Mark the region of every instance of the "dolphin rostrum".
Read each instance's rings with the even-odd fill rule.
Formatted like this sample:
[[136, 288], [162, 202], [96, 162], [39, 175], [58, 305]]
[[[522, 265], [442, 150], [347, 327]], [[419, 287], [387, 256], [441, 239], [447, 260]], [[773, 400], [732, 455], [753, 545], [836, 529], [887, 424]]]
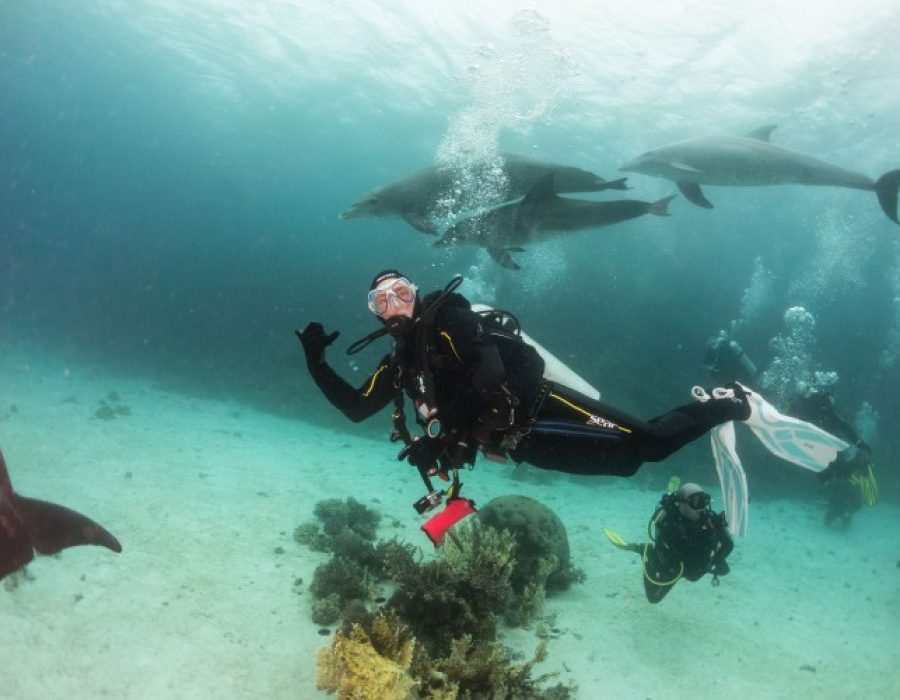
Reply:
[[4, 459], [0, 452], [0, 579], [20, 569], [33, 559], [35, 551], [44, 555], [54, 554], [65, 548], [80, 545], [101, 545], [117, 553], [123, 550], [116, 538], [100, 525], [83, 515], [59, 505], [20, 496], [13, 490]]
[[729, 136], [696, 137], [665, 145], [647, 152], [619, 169], [623, 171], [635, 172], [671, 180], [677, 185], [686, 198], [700, 207], [709, 208], [713, 206], [703, 194], [700, 185], [752, 186], [790, 183], [838, 187], [874, 191], [884, 212], [893, 222], [898, 223], [898, 189], [900, 185], [900, 170], [893, 170], [874, 180], [863, 174], [841, 168], [796, 151], [771, 144], [768, 138], [777, 125], [767, 125], [743, 137]]
[[[437, 204], [453, 191], [455, 179], [460, 175], [455, 168], [434, 166], [421, 170], [413, 174], [375, 189], [341, 214], [339, 218], [346, 219], [365, 217], [401, 217], [416, 229], [429, 234], [437, 234], [437, 227], [433, 220]], [[592, 192], [610, 189], [626, 190], [625, 178], [607, 181], [591, 172], [577, 168], [511, 154], [501, 154], [502, 167], [507, 180], [503, 201], [518, 199], [531, 189], [546, 174], [554, 174], [557, 192]], [[460, 210], [459, 206], [451, 205], [448, 213], [457, 214]]]
[[553, 173], [540, 179], [521, 201], [504, 205], [461, 221], [446, 230], [442, 237], [433, 247], [445, 247], [456, 244], [469, 244], [484, 247], [494, 260], [507, 269], [520, 269], [508, 253], [523, 251], [523, 245], [581, 230], [599, 228], [649, 214], [668, 216], [667, 206], [676, 194], [651, 203], [635, 200], [595, 201], [559, 197], [556, 193]]

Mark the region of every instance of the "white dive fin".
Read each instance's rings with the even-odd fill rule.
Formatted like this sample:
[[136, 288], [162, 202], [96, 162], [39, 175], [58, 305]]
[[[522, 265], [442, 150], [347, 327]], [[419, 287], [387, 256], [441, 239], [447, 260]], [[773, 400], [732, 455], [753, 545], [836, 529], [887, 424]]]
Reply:
[[721, 487], [726, 518], [730, 532], [735, 536], [743, 536], [747, 534], [749, 509], [749, 494], [746, 476], [735, 446], [735, 431], [733, 422], [727, 422], [713, 429], [710, 433], [712, 450]]
[[836, 458], [838, 453], [848, 448], [849, 444], [808, 422], [782, 414], [756, 392], [747, 389], [747, 397], [751, 407], [751, 415], [745, 422], [766, 448], [773, 454], [797, 465], [815, 472], [821, 472]]
[[[600, 391], [593, 386], [544, 347], [523, 331], [520, 335], [524, 341], [536, 349], [545, 362], [544, 378], [550, 381], [573, 390], [595, 400], [600, 400]], [[471, 304], [472, 311], [479, 312], [493, 310], [490, 306], [482, 304]]]

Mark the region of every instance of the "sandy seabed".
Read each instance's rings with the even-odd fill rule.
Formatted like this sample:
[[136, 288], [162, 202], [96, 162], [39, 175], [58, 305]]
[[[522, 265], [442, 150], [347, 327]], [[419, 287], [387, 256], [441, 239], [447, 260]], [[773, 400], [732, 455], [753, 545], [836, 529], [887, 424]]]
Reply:
[[[396, 446], [339, 433], [263, 413], [233, 402], [218, 402], [164, 391], [147, 379], [116, 376], [17, 347], [0, 351], [0, 444], [18, 493], [66, 505], [96, 519], [122, 540], [120, 556], [96, 547], [70, 548], [57, 557], [41, 557], [0, 587], [0, 697], [14, 699], [97, 698], [328, 698], [315, 687], [315, 652], [329, 642], [310, 619], [308, 583], [324, 557], [294, 543], [292, 532], [322, 499], [352, 496], [382, 511], [382, 536], [397, 536], [430, 549], [411, 503], [423, 494], [416, 474], [395, 461]], [[890, 503], [859, 512], [846, 532], [823, 528], [821, 503], [754, 502], [748, 536], [737, 542], [729, 575], [715, 588], [708, 579], [679, 583], [661, 604], [652, 606], [644, 599], [638, 558], [608, 545], [600, 527], [612, 526], [628, 538], [641, 539], [659, 493], [639, 489], [633, 481], [603, 477], [587, 478], [482, 463], [465, 478], [467, 494], [481, 503], [513, 492], [535, 498], [554, 509], [568, 528], [574, 564], [587, 572], [587, 582], [547, 601], [543, 613], [547, 627], [555, 630], [547, 659], [534, 672], [560, 671], [559, 680], [577, 683], [579, 698], [796, 698], [900, 698], [900, 508]], [[506, 631], [505, 642], [529, 658], [537, 643], [534, 629]], [[661, 490], [674, 465], [645, 465], [659, 470]], [[708, 486], [720, 505], [711, 459]]]

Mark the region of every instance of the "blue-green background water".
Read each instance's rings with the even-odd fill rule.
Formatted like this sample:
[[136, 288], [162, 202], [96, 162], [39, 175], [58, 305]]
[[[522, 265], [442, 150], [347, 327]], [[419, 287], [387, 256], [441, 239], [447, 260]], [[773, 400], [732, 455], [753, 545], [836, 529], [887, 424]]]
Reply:
[[[385, 433], [387, 419], [349, 427], [319, 396], [306, 375], [292, 330], [316, 318], [343, 335], [329, 356], [342, 374], [362, 379], [385, 345], [359, 356], [355, 368], [342, 352], [348, 343], [375, 327], [363, 300], [373, 272], [389, 266], [404, 270], [425, 288], [441, 286], [455, 273], [466, 273], [469, 294], [517, 312], [528, 331], [601, 388], [610, 402], [648, 418], [687, 400], [690, 385], [707, 381], [701, 363], [706, 337], [741, 318], [740, 341], [763, 369], [773, 361], [772, 338], [785, 333], [784, 311], [800, 304], [815, 316], [798, 361], [803, 372], [837, 372], [837, 404], [851, 420], [866, 400], [877, 417], [872, 430], [883, 498], [897, 498], [898, 482], [890, 473], [900, 451], [894, 426], [900, 417], [900, 228], [886, 220], [872, 193], [827, 188], [706, 188], [715, 210], [701, 210], [678, 197], [667, 220], [650, 217], [536, 246], [517, 257], [524, 270], [507, 272], [473, 249], [433, 250], [427, 238], [396, 219], [338, 220], [338, 214], [366, 192], [461, 149], [488, 154], [500, 149], [583, 167], [611, 179], [621, 164], [651, 147], [693, 135], [747, 132], [765, 123], [779, 123], [772, 140], [874, 177], [900, 166], [900, 53], [896, 40], [900, 9], [888, 1], [789, 3], [770, 1], [743, 8], [700, 2], [623, 4], [563, 2], [546, 9], [530, 3], [293, 2], [47, 2], [0, 2], [0, 332], [118, 371], [146, 375], [188, 391], [236, 398], [269, 410], [375, 436]], [[633, 174], [628, 196], [651, 201], [675, 191], [671, 183]], [[772, 478], [790, 492], [800, 482]]]

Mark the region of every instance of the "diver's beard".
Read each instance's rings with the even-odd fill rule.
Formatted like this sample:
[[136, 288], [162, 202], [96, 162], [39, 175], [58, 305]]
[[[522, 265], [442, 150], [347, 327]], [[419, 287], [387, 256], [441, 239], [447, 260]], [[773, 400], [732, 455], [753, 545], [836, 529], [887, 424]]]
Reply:
[[414, 322], [411, 317], [403, 315], [397, 315], [385, 320], [384, 323], [390, 335], [394, 337], [401, 337], [410, 333], [414, 326]]

